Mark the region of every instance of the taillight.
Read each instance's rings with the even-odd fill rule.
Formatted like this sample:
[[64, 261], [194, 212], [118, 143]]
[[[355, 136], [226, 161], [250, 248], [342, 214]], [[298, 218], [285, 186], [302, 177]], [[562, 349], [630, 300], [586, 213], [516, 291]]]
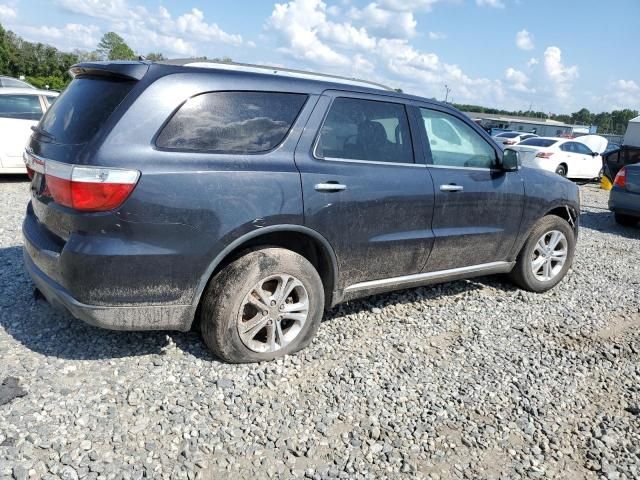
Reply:
[[623, 188], [627, 187], [626, 186], [626, 169], [624, 166], [617, 174], [614, 180], [614, 185]]
[[554, 154], [551, 152], [538, 152], [536, 155], [537, 158], [547, 158], [545, 159], [552, 158], [550, 157]]
[[516, 144], [516, 141], [512, 140], [506, 140], [502, 143], [505, 145], [512, 145]]
[[47, 189], [54, 201], [61, 205], [81, 211], [95, 212], [112, 210], [121, 205], [131, 193], [135, 187], [140, 175], [138, 171], [100, 167], [79, 166], [41, 159], [25, 153], [25, 161], [27, 167], [44, 175]]

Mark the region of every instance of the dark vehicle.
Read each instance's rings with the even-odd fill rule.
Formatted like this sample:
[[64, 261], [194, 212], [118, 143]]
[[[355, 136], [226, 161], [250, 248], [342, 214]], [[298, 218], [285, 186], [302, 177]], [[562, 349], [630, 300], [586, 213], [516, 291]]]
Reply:
[[603, 153], [603, 173], [609, 180], [612, 183], [620, 170], [623, 166], [638, 163], [640, 163], [640, 147], [624, 145], [613, 151]]
[[640, 222], [640, 163], [623, 166], [618, 172], [613, 183], [609, 199], [609, 208], [614, 214], [616, 222], [625, 226], [632, 226]]
[[325, 309], [354, 298], [404, 288], [489, 274], [508, 273], [519, 286], [540, 293], [563, 279], [572, 262], [579, 222], [579, 195], [577, 186], [553, 173], [519, 167], [517, 152], [501, 150], [483, 130], [451, 106], [350, 80], [316, 75], [219, 65], [122, 62], [80, 64], [71, 69], [75, 77], [34, 131], [24, 158], [32, 174], [32, 196], [24, 221], [25, 265], [45, 299], [93, 325], [122, 330], [174, 329], [185, 331], [199, 324], [206, 343], [220, 358], [233, 362], [261, 361], [297, 351], [310, 343]]

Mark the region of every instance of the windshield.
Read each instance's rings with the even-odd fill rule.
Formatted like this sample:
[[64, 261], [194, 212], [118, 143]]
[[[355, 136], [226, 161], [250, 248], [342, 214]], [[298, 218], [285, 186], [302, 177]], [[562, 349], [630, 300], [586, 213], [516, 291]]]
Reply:
[[81, 77], [73, 80], [67, 89], [60, 95], [49, 109], [41, 121], [40, 128], [52, 135], [54, 143], [65, 144], [78, 144], [85, 143], [91, 139], [132, 88], [135, 82], [118, 79], [102, 77]]
[[539, 138], [532, 138], [522, 141], [517, 145], [525, 146], [529, 146], [548, 147], [554, 145], [559, 140], [551, 139]]

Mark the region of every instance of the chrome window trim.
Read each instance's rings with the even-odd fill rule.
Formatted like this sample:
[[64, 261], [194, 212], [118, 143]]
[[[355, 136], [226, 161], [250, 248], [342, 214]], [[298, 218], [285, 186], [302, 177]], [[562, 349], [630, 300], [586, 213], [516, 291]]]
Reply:
[[362, 282], [351, 285], [344, 289], [344, 293], [394, 286], [392, 287], [423, 281], [443, 279], [455, 275], [477, 273], [496, 270], [503, 271], [508, 271], [514, 264], [514, 262], [498, 261], [488, 263], [456, 268], [452, 269], [401, 276]]
[[481, 171], [491, 171], [500, 172], [503, 170], [499, 168], [479, 167], [466, 167], [460, 166], [438, 165], [429, 163], [425, 166], [429, 168], [448, 169], [464, 170]]
[[324, 161], [338, 162], [345, 163], [351, 163], [368, 164], [388, 166], [400, 166], [418, 168], [426, 168], [428, 165], [415, 163], [393, 162], [372, 161], [368, 160], [349, 159], [345, 159], [332, 157], [325, 157], [323, 158], [316, 156], [314, 148], [313, 158], [317, 160]]

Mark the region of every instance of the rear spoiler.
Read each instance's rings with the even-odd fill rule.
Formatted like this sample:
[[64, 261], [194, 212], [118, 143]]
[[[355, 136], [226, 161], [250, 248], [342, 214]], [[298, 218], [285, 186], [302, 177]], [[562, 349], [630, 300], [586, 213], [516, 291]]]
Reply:
[[131, 80], [141, 80], [147, 72], [150, 66], [150, 62], [136, 61], [122, 61], [116, 62], [102, 61], [100, 62], [86, 62], [73, 65], [70, 69], [70, 73], [73, 78], [83, 75], [114, 77]]

